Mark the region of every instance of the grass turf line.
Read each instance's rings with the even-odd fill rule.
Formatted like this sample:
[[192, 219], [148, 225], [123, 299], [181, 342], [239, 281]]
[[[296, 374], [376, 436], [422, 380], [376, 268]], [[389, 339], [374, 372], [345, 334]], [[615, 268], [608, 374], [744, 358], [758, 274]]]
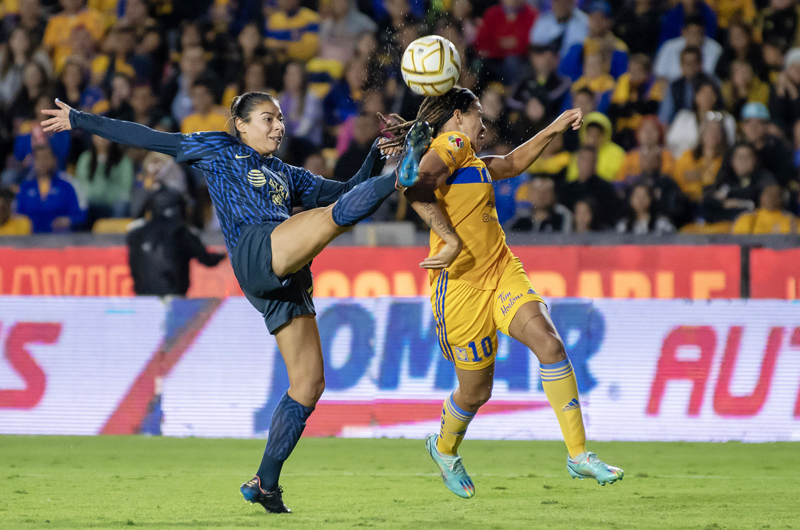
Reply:
[[626, 470], [625, 481], [603, 487], [592, 481], [570, 480], [565, 468], [566, 452], [562, 442], [465, 441], [460, 451], [477, 487], [476, 497], [463, 501], [445, 488], [421, 440], [303, 439], [284, 468], [285, 501], [296, 513], [282, 516], [267, 515], [261, 507], [244, 503], [237, 487], [256, 470], [263, 448], [263, 440], [190, 439], [123, 437], [0, 436], [0, 528], [114, 528], [135, 526], [149, 528], [277, 528], [466, 528], [499, 529], [528, 527], [553, 529], [594, 528], [800, 528], [800, 444], [591, 443], [589, 447], [605, 460]]

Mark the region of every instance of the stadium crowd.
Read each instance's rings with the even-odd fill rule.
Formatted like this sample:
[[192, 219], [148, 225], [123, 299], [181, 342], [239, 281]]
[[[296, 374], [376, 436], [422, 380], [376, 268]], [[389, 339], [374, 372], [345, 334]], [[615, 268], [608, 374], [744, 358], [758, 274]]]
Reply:
[[[212, 231], [217, 225], [201, 176], [164, 155], [125, 148], [79, 130], [44, 134], [40, 112], [58, 98], [75, 108], [175, 132], [228, 130], [232, 97], [245, 91], [266, 90], [279, 98], [287, 125], [280, 157], [331, 179], [346, 180], [359, 168], [381, 126], [377, 113], [413, 118], [422, 99], [403, 85], [399, 63], [404, 48], [421, 35], [438, 34], [454, 42], [464, 62], [460, 82], [481, 97], [487, 133], [482, 155], [506, 153], [542, 129], [564, 109], [578, 107], [584, 111], [585, 125], [556, 139], [524, 175], [495, 183], [498, 218], [509, 230], [564, 233], [609, 230], [638, 234], [688, 232], [797, 233], [800, 150], [800, 6], [793, 0], [538, 0], [311, 0], [0, 0], [0, 235], [90, 230], [117, 231], [145, 212], [155, 191], [167, 187], [183, 197], [191, 224]], [[374, 216], [382, 220], [420, 220], [396, 197]]]

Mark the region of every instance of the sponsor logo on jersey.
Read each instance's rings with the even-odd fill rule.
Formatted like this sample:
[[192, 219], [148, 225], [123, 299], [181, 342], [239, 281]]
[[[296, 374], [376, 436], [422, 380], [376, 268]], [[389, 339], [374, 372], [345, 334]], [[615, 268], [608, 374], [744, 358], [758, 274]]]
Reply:
[[259, 188], [264, 186], [267, 182], [266, 178], [263, 172], [257, 169], [253, 169], [248, 172], [247, 179], [253, 186]]
[[453, 147], [455, 149], [461, 149], [464, 145], [463, 139], [460, 137], [456, 135], [452, 135], [448, 137], [449, 144], [450, 143]]

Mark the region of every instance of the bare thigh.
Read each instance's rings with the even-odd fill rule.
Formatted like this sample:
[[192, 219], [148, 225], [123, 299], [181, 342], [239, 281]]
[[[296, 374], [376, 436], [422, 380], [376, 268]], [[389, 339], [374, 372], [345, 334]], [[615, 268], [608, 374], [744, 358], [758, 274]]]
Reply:
[[545, 304], [541, 302], [528, 302], [518, 310], [509, 327], [509, 335], [531, 349], [542, 364], [553, 364], [564, 360], [566, 356], [563, 342], [554, 325]]
[[289, 394], [294, 400], [308, 407], [314, 407], [325, 388], [323, 358], [319, 333], [314, 315], [303, 315], [294, 318], [278, 330], [275, 336], [278, 346], [286, 366], [290, 383]]
[[492, 364], [479, 370], [468, 370], [456, 367], [456, 374], [458, 379], [459, 385], [454, 394], [454, 400], [458, 406], [468, 412], [475, 412], [490, 399], [493, 387], [495, 364]]
[[317, 208], [303, 212], [291, 217], [276, 227], [271, 235], [272, 261], [271, 265], [274, 272], [279, 278], [296, 272], [318, 255], [332, 240], [351, 229], [353, 227], [340, 227], [332, 220], [332, 211], [333, 205], [323, 208]]

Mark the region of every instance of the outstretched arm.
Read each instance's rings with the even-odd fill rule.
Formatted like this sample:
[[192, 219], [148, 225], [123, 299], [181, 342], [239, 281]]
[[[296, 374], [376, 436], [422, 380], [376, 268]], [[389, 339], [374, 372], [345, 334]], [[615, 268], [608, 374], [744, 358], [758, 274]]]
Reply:
[[534, 163], [548, 145], [555, 137], [571, 128], [576, 130], [581, 127], [583, 118], [581, 110], [576, 108], [564, 112], [552, 123], [532, 138], [504, 156], [489, 156], [480, 158], [486, 165], [493, 180], [499, 180], [518, 176]]
[[93, 114], [76, 111], [60, 100], [56, 99], [55, 103], [60, 108], [43, 110], [42, 113], [52, 117], [40, 123], [46, 132], [68, 131], [74, 128], [80, 128], [113, 142], [142, 148], [177, 157], [182, 135], [175, 133], [167, 133], [156, 131], [145, 126], [130, 122], [112, 119]]
[[420, 175], [418, 183], [414, 187], [405, 189], [404, 194], [412, 207], [431, 229], [435, 233], [444, 241], [445, 245], [435, 256], [428, 257], [420, 265], [423, 269], [441, 269], [449, 267], [456, 259], [462, 250], [462, 241], [439, 205], [435, 195], [435, 190], [441, 186], [452, 173], [448, 166], [436, 151], [430, 151], [423, 156], [420, 165]]

